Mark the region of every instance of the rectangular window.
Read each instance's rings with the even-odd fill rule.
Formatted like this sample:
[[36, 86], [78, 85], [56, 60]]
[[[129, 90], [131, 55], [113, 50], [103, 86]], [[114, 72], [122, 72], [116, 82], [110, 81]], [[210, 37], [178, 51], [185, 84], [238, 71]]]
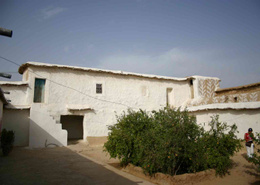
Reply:
[[45, 90], [45, 81], [47, 80], [43, 79], [37, 79], [36, 77], [35, 81], [34, 94], [34, 102], [37, 103], [42, 103], [44, 102]]
[[98, 94], [102, 94], [102, 84], [96, 84], [96, 93]]

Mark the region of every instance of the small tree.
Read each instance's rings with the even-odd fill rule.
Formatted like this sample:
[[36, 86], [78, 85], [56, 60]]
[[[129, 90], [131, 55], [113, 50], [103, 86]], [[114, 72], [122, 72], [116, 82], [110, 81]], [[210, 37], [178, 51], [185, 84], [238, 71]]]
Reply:
[[[167, 107], [158, 111], [153, 111], [149, 114], [142, 110], [136, 112], [131, 110], [118, 117], [115, 125], [109, 126], [110, 134], [109, 132], [108, 141], [103, 145], [112, 158], [120, 158], [122, 166], [130, 163], [142, 167], [145, 172], [151, 174], [159, 172], [172, 175], [195, 172], [201, 171], [210, 168], [216, 169], [216, 174], [221, 176], [228, 173], [228, 169], [231, 165], [231, 157], [241, 146], [239, 141], [236, 137], [237, 128], [235, 125], [229, 126], [225, 123], [218, 122], [218, 116], [212, 118], [210, 125], [211, 129], [206, 132], [201, 126], [197, 125], [195, 117], [189, 115], [188, 110], [172, 109]], [[212, 129], [215, 124], [217, 129]]]
[[226, 124], [228, 123], [218, 121], [220, 120], [218, 115], [211, 117], [212, 119], [209, 125], [211, 127], [209, 131], [204, 133], [204, 134], [203, 138], [206, 156], [206, 163], [208, 164], [209, 168], [213, 168], [215, 169], [217, 174], [221, 176], [226, 175], [224, 174], [229, 173], [228, 170], [232, 165], [232, 160], [229, 158], [232, 156], [242, 148], [241, 144], [239, 139], [237, 139], [236, 133], [238, 133], [237, 128], [238, 127], [234, 124], [230, 126]]
[[8, 131], [5, 129], [3, 129], [1, 133], [1, 146], [3, 155], [6, 156], [11, 152], [13, 148], [14, 138], [15, 138], [14, 133], [13, 131]]

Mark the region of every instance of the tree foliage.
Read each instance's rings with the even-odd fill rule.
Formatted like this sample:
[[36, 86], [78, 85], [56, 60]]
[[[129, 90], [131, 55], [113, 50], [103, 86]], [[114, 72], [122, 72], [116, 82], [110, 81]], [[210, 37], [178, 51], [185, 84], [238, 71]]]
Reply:
[[[197, 125], [195, 117], [189, 115], [188, 110], [172, 109], [167, 107], [158, 111], [152, 111], [152, 114], [142, 110], [136, 111], [130, 110], [117, 117], [117, 124], [108, 127], [110, 131], [107, 142], [103, 145], [112, 158], [120, 158], [122, 166], [130, 163], [142, 167], [146, 173], [153, 174], [157, 172], [173, 175], [187, 173], [196, 172], [212, 168], [216, 169], [216, 173], [221, 176], [226, 174], [231, 165], [231, 161], [230, 157], [241, 147], [239, 141], [236, 137], [237, 128], [235, 125], [229, 126], [225, 123], [218, 122], [218, 116], [213, 117], [210, 124], [211, 128], [209, 131], [205, 131], [203, 127]], [[213, 129], [215, 123], [217, 129]]]

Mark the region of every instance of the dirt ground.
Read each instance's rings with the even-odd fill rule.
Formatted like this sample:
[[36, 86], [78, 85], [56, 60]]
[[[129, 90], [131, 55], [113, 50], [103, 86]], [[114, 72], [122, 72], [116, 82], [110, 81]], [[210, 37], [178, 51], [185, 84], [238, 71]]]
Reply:
[[230, 175], [227, 175], [223, 178], [215, 176], [215, 171], [211, 170], [205, 172], [201, 172], [194, 174], [186, 174], [180, 175], [173, 177], [159, 173], [154, 176], [156, 177], [150, 177], [143, 174], [142, 169], [134, 166], [130, 165], [124, 169], [120, 168], [119, 161], [115, 159], [110, 159], [109, 155], [103, 151], [102, 147], [88, 147], [83, 149], [80, 145], [70, 145], [69, 148], [74, 151], [90, 157], [96, 160], [110, 165], [121, 170], [142, 178], [156, 184], [161, 184], [192, 185], [190, 184], [197, 185], [229, 185], [233, 184], [238, 185], [260, 185], [260, 172], [258, 171], [256, 166], [248, 162], [246, 158], [246, 148], [244, 147], [238, 152], [232, 158], [234, 165], [232, 169], [230, 169]]
[[151, 177], [144, 175], [141, 168], [130, 165], [125, 168], [121, 168], [117, 159], [110, 159], [108, 154], [104, 152], [102, 146], [94, 147], [89, 146], [83, 142], [73, 142], [67, 147], [50, 148], [40, 149], [35, 149], [15, 148], [7, 158], [0, 155], [0, 185], [9, 184], [93, 184], [159, 184], [206, 185], [210, 184], [213, 185], [228, 185], [232, 184], [239, 185], [260, 185], [260, 173], [257, 171], [256, 166], [250, 163], [246, 159], [246, 149], [244, 148], [233, 157], [234, 165], [230, 171], [230, 175], [226, 175], [224, 178], [216, 177], [214, 171], [201, 172], [194, 174], [184, 174], [173, 177], [158, 173], [153, 177]]

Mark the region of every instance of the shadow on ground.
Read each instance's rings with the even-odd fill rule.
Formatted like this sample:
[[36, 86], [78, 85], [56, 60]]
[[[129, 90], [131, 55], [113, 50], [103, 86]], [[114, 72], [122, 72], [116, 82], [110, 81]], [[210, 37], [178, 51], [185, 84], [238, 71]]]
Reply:
[[60, 147], [56, 148], [35, 149], [33, 150], [21, 148], [15, 148], [10, 155], [6, 157], [0, 156], [0, 172], [1, 176], [0, 180], [0, 184], [28, 184], [26, 185], [35, 184], [71, 184], [75, 185], [82, 184], [109, 184], [113, 185], [118, 184], [130, 185], [141, 183], [131, 181], [109, 170], [103, 166], [92, 161], [70, 150], [65, 147]]

